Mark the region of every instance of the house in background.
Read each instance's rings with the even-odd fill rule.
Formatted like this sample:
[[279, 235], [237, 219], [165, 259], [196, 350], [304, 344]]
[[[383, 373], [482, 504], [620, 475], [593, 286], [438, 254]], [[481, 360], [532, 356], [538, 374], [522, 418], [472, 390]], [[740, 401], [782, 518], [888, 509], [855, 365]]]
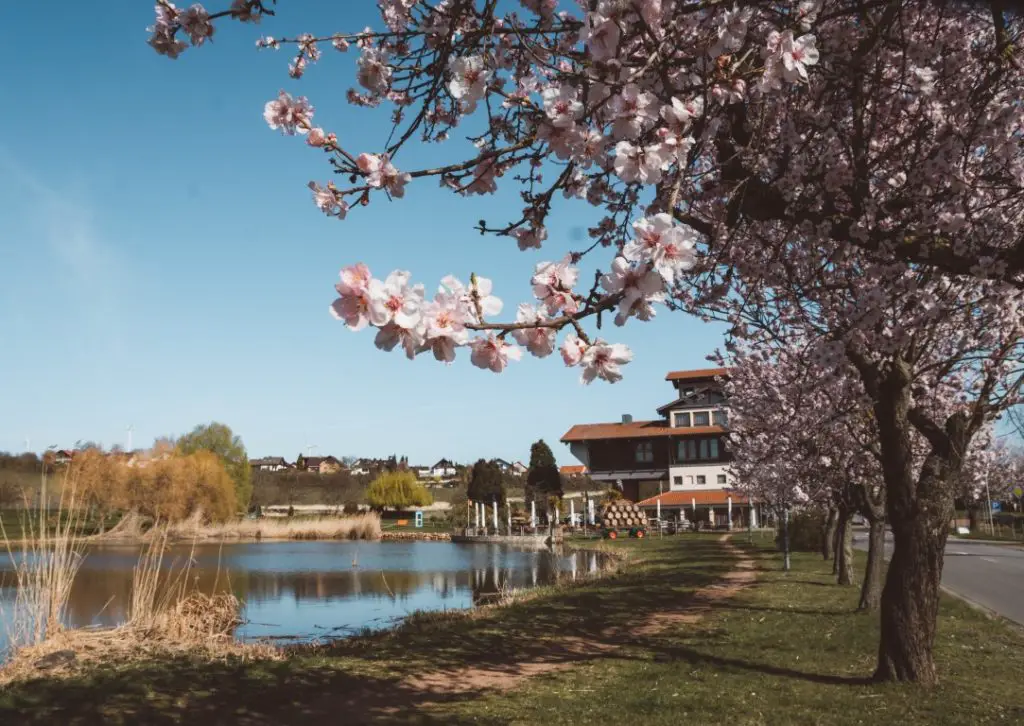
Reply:
[[457, 468], [455, 463], [443, 457], [428, 470], [428, 475], [433, 478], [449, 478], [457, 475]]
[[581, 478], [587, 475], [588, 471], [586, 465], [568, 465], [566, 466], [561, 466], [559, 470], [560, 475], [569, 479]]
[[730, 454], [725, 447], [728, 431], [728, 410], [724, 384], [729, 372], [724, 368], [672, 371], [665, 377], [673, 386], [676, 398], [657, 410], [659, 419], [636, 421], [626, 414], [619, 423], [575, 424], [561, 439], [589, 473], [592, 480], [613, 485], [630, 501], [637, 502], [652, 514], [659, 506], [663, 517], [709, 522], [717, 526], [747, 523], [751, 508], [749, 499], [731, 489]]
[[341, 470], [343, 466], [340, 460], [333, 456], [315, 457], [308, 457], [300, 454], [297, 458], [295, 466], [296, 470], [321, 474], [322, 475], [335, 473]]
[[292, 465], [287, 462], [283, 457], [264, 457], [250, 460], [250, 467], [255, 471], [273, 472], [291, 469]]
[[65, 450], [58, 450], [53, 453], [53, 462], [58, 465], [65, 465], [70, 463], [73, 459], [75, 452], [74, 450]]
[[521, 462], [516, 461], [511, 468], [511, 472], [516, 475], [522, 476], [528, 474], [528, 467]]

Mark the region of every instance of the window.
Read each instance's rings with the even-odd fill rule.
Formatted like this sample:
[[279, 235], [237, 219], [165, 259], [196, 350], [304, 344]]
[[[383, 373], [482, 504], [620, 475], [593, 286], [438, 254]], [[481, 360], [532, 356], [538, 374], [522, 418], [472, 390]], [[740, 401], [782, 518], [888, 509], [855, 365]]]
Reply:
[[697, 475], [696, 478], [696, 484], [699, 485], [705, 485], [706, 483], [706, 476], [702, 475]]
[[692, 486], [693, 485], [694, 477], [692, 476], [686, 476], [686, 482], [688, 486]]
[[699, 412], [693, 412], [693, 426], [708, 426], [710, 422], [709, 412], [705, 411]]
[[717, 438], [709, 439], [710, 455], [710, 459], [719, 459], [719, 442]]
[[723, 485], [727, 483], [727, 479], [725, 474], [721, 474], [717, 475], [717, 483], [721, 485]]
[[724, 427], [728, 425], [728, 415], [727, 411], [723, 410], [717, 410], [713, 412], [713, 423], [716, 425], [722, 426]]
[[639, 442], [636, 446], [635, 457], [637, 462], [648, 463], [653, 462], [653, 443], [649, 441]]
[[699, 457], [701, 460], [705, 460], [709, 458], [709, 439], [701, 439], [699, 443]]
[[676, 412], [674, 415], [674, 427], [691, 427], [691, 418], [689, 412]]
[[673, 488], [682, 488], [683, 484], [683, 476], [674, 476], [673, 479], [673, 485], [672, 483]]

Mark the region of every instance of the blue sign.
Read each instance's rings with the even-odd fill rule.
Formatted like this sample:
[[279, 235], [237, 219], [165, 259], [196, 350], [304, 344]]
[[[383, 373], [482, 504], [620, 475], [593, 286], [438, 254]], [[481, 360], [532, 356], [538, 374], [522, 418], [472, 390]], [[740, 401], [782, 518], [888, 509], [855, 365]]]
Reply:
[[991, 507], [993, 512], [1001, 512], [1001, 502], [996, 501], [991, 503]]
[[413, 525], [417, 528], [423, 528], [423, 511], [415, 511], [415, 525]]

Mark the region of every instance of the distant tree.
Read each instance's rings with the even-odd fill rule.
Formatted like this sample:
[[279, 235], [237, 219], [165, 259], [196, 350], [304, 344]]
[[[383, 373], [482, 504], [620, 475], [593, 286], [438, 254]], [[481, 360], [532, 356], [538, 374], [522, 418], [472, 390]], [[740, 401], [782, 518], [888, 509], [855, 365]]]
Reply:
[[367, 501], [372, 508], [379, 510], [390, 508], [400, 510], [416, 506], [426, 506], [432, 503], [432, 497], [425, 487], [418, 482], [413, 474], [409, 472], [385, 472], [378, 476], [370, 485], [367, 491]]
[[544, 501], [550, 496], [561, 497], [563, 492], [560, 474], [551, 449], [542, 439], [531, 445], [530, 460], [527, 478], [527, 499], [532, 501], [539, 497]]
[[234, 434], [229, 426], [221, 423], [213, 422], [196, 426], [191, 432], [177, 440], [177, 449], [184, 454], [191, 454], [203, 450], [211, 452], [221, 459], [226, 470], [234, 483], [236, 504], [243, 511], [248, 507], [252, 494], [251, 471], [244, 445], [240, 437]]
[[467, 498], [474, 502], [478, 501], [490, 504], [496, 499], [502, 504], [506, 502], [506, 497], [503, 474], [499, 466], [492, 461], [487, 461], [480, 459], [474, 465], [471, 471], [467, 488]]

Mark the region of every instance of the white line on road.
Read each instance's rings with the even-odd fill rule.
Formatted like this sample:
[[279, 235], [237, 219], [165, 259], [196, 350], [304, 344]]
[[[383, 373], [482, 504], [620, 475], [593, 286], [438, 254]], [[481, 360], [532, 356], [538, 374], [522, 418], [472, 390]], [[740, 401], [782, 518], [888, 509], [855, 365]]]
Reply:
[[983, 561], [991, 563], [996, 563], [996, 560], [990, 558], [984, 557], [979, 558]]

